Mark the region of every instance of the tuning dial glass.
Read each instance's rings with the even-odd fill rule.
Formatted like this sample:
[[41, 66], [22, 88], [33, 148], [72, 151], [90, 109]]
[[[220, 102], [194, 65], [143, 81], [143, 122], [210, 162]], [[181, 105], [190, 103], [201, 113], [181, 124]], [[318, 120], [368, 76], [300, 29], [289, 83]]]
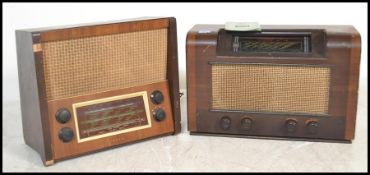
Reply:
[[67, 127], [63, 128], [59, 131], [59, 139], [64, 142], [68, 142], [72, 140], [74, 136], [74, 134], [72, 130], [73, 129], [71, 129]]
[[152, 92], [151, 97], [151, 101], [155, 104], [159, 104], [163, 102], [164, 98], [164, 97], [161, 91], [155, 90], [157, 91]]
[[66, 123], [70, 120], [71, 116], [71, 113], [66, 108], [62, 108], [58, 110], [55, 115], [57, 121], [62, 124]]

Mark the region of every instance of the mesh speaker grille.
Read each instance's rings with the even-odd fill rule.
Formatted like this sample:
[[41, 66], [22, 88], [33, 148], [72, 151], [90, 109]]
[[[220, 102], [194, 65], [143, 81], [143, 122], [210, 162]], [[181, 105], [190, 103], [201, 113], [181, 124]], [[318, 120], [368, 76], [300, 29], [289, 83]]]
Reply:
[[248, 64], [212, 64], [212, 109], [241, 110], [259, 112], [280, 112], [297, 113], [320, 114], [328, 114], [328, 108], [330, 73], [330, 68], [326, 67], [322, 67], [282, 65]]
[[83, 95], [100, 92], [123, 88], [143, 85], [162, 81], [166, 80], [167, 46], [167, 29], [158, 29], [156, 30], [144, 31], [92, 37], [77, 39], [44, 43], [42, 44], [44, 61], [44, 70], [47, 98], [49, 101], [74, 96]]

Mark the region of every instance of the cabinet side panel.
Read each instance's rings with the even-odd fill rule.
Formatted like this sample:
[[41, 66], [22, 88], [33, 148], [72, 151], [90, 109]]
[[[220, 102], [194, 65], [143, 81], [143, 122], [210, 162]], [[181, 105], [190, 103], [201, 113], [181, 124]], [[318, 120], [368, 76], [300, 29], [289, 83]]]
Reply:
[[52, 154], [51, 149], [50, 138], [45, 138], [46, 135], [50, 137], [50, 133], [44, 133], [46, 131], [48, 132], [48, 122], [43, 120], [42, 113], [42, 109], [40, 101], [39, 88], [37, 74], [36, 65], [36, 61], [35, 55], [33, 51], [33, 46], [32, 33], [23, 31], [16, 31], [17, 60], [18, 64], [19, 87], [20, 95], [21, 109], [22, 119], [22, 123], [24, 138], [25, 143], [38, 152], [40, 155], [44, 164], [48, 164], [52, 159]]
[[177, 41], [177, 34], [176, 19], [172, 17], [170, 19], [169, 17], [168, 44], [168, 51], [167, 76], [169, 84], [169, 89], [170, 93], [171, 103], [173, 109], [174, 123], [174, 132], [175, 134], [181, 132], [181, 117], [180, 106], [179, 85], [179, 77], [178, 62]]
[[195, 57], [195, 51], [196, 37], [195, 39], [196, 33], [193, 31], [189, 31], [187, 35], [186, 46], [186, 62], [187, 66], [186, 70], [187, 74], [187, 110], [188, 126], [188, 130], [191, 131], [197, 131], [196, 124], [196, 73], [195, 64], [196, 66]]
[[352, 38], [352, 46], [350, 58], [349, 81], [347, 104], [347, 116], [346, 120], [345, 139], [350, 140], [354, 139], [355, 135], [356, 114], [357, 110], [358, 91], [359, 85], [359, 70], [360, 66], [361, 48], [361, 38], [359, 33], [354, 29], [354, 31], [351, 38]]

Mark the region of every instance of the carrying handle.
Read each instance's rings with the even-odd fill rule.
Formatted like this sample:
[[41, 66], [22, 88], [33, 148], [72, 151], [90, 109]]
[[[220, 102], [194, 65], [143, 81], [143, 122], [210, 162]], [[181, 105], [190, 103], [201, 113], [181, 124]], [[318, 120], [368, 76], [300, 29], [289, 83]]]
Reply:
[[225, 25], [225, 30], [230, 31], [261, 31], [261, 28], [258, 22], [226, 22]]

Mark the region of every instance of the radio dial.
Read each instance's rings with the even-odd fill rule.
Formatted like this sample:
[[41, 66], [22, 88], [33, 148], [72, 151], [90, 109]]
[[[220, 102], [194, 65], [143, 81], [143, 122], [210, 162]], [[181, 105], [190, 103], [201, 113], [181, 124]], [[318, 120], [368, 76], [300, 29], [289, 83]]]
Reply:
[[155, 91], [151, 94], [151, 99], [154, 104], [159, 104], [163, 102], [164, 98], [163, 94], [159, 91], [157, 90]]
[[307, 128], [309, 133], [312, 134], [316, 134], [319, 126], [318, 123], [319, 122], [314, 121], [310, 121], [312, 122], [307, 123]]
[[289, 119], [291, 120], [287, 120], [286, 123], [286, 129], [287, 131], [293, 133], [291, 132], [295, 132], [298, 124], [297, 123], [295, 120]]
[[74, 136], [74, 134], [72, 130], [73, 129], [71, 129], [67, 127], [63, 128], [59, 131], [59, 139], [64, 142], [68, 142], [72, 140]]
[[63, 124], [66, 123], [70, 120], [71, 116], [70, 112], [66, 109], [64, 108], [62, 108], [57, 111], [55, 117], [56, 115], [56, 119], [59, 123]]
[[153, 115], [155, 119], [155, 120], [159, 121], [163, 121], [165, 119], [166, 115], [164, 110], [162, 109], [156, 109], [153, 114]]
[[249, 118], [246, 118], [242, 119], [241, 123], [242, 129], [247, 131], [250, 130], [251, 130], [252, 126], [252, 120]]
[[228, 117], [222, 117], [220, 121], [220, 125], [223, 130], [227, 130], [230, 129], [231, 123], [231, 119]]

